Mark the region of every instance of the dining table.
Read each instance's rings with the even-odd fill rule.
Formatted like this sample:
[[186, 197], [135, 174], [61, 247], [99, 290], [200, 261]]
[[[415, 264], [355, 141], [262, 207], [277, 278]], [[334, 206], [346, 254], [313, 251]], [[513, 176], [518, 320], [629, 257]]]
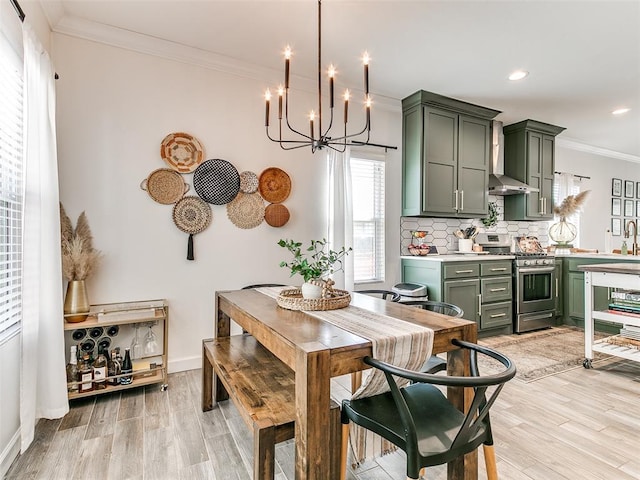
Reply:
[[[332, 445], [330, 441], [330, 431], [327, 427], [331, 397], [331, 379], [370, 368], [362, 361], [365, 357], [372, 356], [372, 342], [335, 325], [319, 319], [308, 312], [280, 307], [274, 298], [255, 289], [242, 290], [216, 291], [215, 296], [215, 336], [230, 336], [232, 320], [294, 371], [296, 412], [295, 429], [295, 480], [333, 480], [340, 443]], [[446, 353], [448, 375], [468, 375], [470, 358], [467, 350], [460, 349], [451, 343], [453, 339], [476, 343], [477, 339], [477, 327], [475, 322], [452, 317], [354, 292], [348, 308], [355, 307], [427, 327], [434, 331], [432, 354]], [[478, 456], [475, 450], [447, 464], [447, 476], [448, 480], [478, 480]], [[448, 399], [463, 412], [469, 408], [473, 394], [472, 390], [459, 387], [448, 387], [447, 394]], [[217, 397], [217, 392], [202, 392]]]

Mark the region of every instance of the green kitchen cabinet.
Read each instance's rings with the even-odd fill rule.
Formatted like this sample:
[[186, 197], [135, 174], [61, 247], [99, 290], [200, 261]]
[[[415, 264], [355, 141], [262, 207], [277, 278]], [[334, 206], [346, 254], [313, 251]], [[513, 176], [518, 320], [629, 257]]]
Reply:
[[513, 195], [506, 196], [504, 210], [505, 220], [519, 221], [524, 220], [536, 221], [553, 219], [553, 189], [555, 165], [555, 136], [562, 132], [565, 128], [552, 125], [532, 120], [527, 120], [504, 127], [504, 155], [505, 159], [504, 170], [506, 175], [525, 183], [540, 191], [527, 194]]
[[564, 314], [564, 301], [563, 289], [564, 285], [563, 278], [563, 258], [555, 258], [555, 302], [556, 318], [561, 318]]
[[463, 318], [477, 322], [479, 336], [485, 336], [511, 333], [513, 323], [511, 260], [465, 261], [446, 261], [423, 259], [401, 259], [402, 282], [422, 284], [427, 286], [429, 300], [448, 302], [461, 307], [464, 312]]
[[491, 120], [501, 112], [424, 91], [419, 91], [403, 100], [403, 175], [402, 216], [433, 216], [467, 218], [484, 217], [488, 212], [488, 180], [490, 156]]

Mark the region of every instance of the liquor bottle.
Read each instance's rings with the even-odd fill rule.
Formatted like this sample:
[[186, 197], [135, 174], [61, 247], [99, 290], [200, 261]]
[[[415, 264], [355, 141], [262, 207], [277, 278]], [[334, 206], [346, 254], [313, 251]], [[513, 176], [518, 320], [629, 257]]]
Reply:
[[66, 367], [67, 384], [68, 388], [68, 392], [74, 393], [78, 392], [79, 388], [77, 383], [78, 379], [77, 352], [77, 346], [73, 344], [70, 348], [70, 355], [69, 362]]
[[79, 393], [89, 392], [93, 390], [93, 371], [89, 359], [89, 354], [85, 353], [80, 362], [78, 366], [78, 380], [80, 381], [79, 388]]
[[131, 384], [133, 379], [131, 374], [133, 370], [132, 367], [132, 363], [130, 353], [130, 349], [125, 347], [125, 356], [122, 365], [122, 374], [126, 376], [121, 376], [120, 383], [126, 385]]
[[105, 389], [107, 385], [106, 383], [107, 371], [107, 360], [104, 354], [102, 349], [98, 346], [98, 354], [92, 366], [93, 370], [93, 383], [94, 389]]
[[108, 376], [107, 383], [110, 385], [115, 385], [119, 384], [119, 378], [116, 377], [121, 373], [121, 368], [116, 356], [116, 349], [111, 349], [110, 356], [108, 360], [107, 367], [107, 372]]

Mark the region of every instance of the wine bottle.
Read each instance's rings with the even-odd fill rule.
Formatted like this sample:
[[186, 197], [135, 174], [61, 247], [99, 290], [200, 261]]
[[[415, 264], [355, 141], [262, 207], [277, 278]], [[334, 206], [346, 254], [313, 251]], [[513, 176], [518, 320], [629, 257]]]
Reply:
[[107, 360], [105, 356], [101, 347], [98, 347], [98, 354], [92, 366], [93, 370], [93, 383], [94, 389], [105, 389], [107, 385], [106, 383], [107, 371]]
[[77, 352], [77, 346], [73, 344], [70, 348], [70, 355], [69, 362], [66, 367], [66, 372], [68, 392], [74, 393], [78, 392], [79, 388], [77, 383], [78, 379]]
[[119, 382], [119, 378], [116, 377], [120, 373], [118, 367], [115, 348], [110, 351], [110, 356], [108, 360], [107, 367], [107, 383], [110, 385], [117, 385]]
[[132, 363], [130, 353], [130, 349], [125, 347], [125, 356], [122, 365], [122, 374], [125, 375], [121, 377], [120, 382], [121, 384], [126, 385], [131, 384], [133, 379], [132, 374], [133, 369], [132, 368]]
[[79, 393], [89, 392], [93, 390], [93, 371], [90, 364], [89, 357], [88, 353], [85, 353], [80, 362], [78, 366], [78, 378], [80, 382], [79, 387]]

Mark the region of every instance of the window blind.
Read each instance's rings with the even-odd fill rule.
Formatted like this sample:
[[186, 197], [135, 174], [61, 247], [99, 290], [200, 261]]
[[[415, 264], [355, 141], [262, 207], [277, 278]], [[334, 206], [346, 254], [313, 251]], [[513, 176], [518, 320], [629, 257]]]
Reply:
[[384, 281], [385, 275], [385, 165], [383, 161], [352, 157], [350, 161], [351, 165], [352, 187], [354, 252], [354, 283]]
[[0, 33], [0, 109], [0, 343], [19, 330], [22, 307], [22, 241], [23, 189], [23, 155], [22, 64], [6, 37]]

